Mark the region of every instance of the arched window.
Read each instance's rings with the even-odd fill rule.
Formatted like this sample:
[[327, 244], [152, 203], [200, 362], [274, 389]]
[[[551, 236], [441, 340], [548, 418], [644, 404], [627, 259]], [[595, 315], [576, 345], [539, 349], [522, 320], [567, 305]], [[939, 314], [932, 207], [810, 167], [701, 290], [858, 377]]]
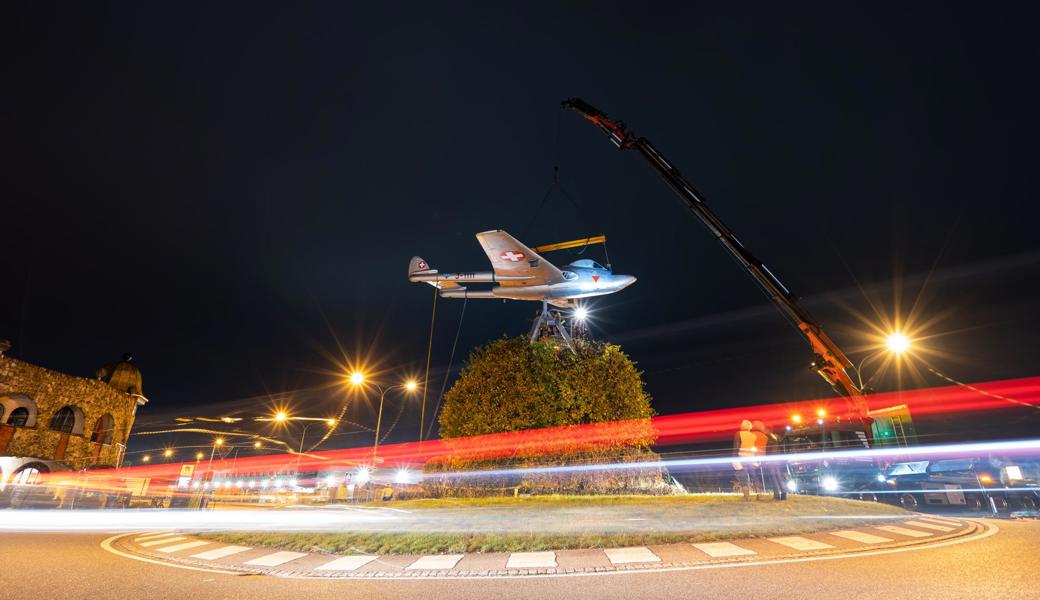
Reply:
[[96, 422], [91, 437], [91, 441], [97, 443], [104, 445], [111, 445], [114, 431], [114, 418], [109, 414], [103, 414]]
[[65, 433], [72, 433], [76, 420], [76, 416], [73, 408], [69, 406], [65, 406], [60, 409], [52, 416], [49, 427], [52, 430], [59, 431]]
[[20, 427], [26, 426], [30, 414], [27, 408], [23, 407], [18, 407], [11, 412], [7, 420], [7, 424]]

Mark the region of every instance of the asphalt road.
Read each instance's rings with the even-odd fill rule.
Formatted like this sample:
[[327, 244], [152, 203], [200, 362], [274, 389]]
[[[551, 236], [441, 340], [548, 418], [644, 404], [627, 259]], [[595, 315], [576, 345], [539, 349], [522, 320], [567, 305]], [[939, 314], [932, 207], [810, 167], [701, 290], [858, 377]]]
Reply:
[[129, 559], [107, 553], [98, 546], [107, 535], [95, 533], [8, 533], [0, 537], [0, 589], [5, 600], [48, 598], [119, 598], [250, 599], [267, 598], [313, 600], [324, 598], [435, 598], [439, 599], [488, 598], [564, 599], [587, 598], [812, 598], [911, 598], [953, 600], [957, 599], [1040, 598], [1040, 522], [986, 521], [1000, 528], [996, 535], [964, 543], [894, 554], [797, 563], [686, 571], [545, 578], [380, 581], [376, 580], [298, 580], [259, 576], [231, 576], [173, 568]]

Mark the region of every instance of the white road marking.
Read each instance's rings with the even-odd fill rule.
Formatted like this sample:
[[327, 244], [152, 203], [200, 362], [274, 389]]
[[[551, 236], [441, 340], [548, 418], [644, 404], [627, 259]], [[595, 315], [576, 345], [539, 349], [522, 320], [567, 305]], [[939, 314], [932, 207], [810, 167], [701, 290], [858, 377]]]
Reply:
[[252, 549], [251, 547], [237, 546], [231, 545], [193, 555], [191, 557], [204, 560], [213, 560], [226, 557], [235, 554], [247, 551]]
[[888, 532], [915, 538], [926, 537], [933, 535], [931, 533], [925, 532], [905, 528], [896, 526], [877, 526], [873, 528]]
[[124, 537], [124, 534], [118, 534], [105, 539], [100, 543], [100, 547], [107, 552], [125, 558], [166, 567], [205, 572], [210, 573], [232, 575], [240, 575], [240, 573], [234, 571], [222, 570], [205, 567], [198, 567], [173, 563], [165, 560], [157, 560], [121, 551], [113, 547], [113, 542], [118, 539]]
[[713, 542], [711, 543], [694, 543], [692, 546], [712, 557], [721, 557], [738, 556], [753, 555], [757, 554], [755, 551], [749, 550], [728, 542]]
[[277, 566], [308, 555], [307, 553], [284, 551], [281, 551], [262, 556], [242, 564], [258, 566]]
[[160, 552], [167, 553], [171, 553], [183, 550], [200, 547], [201, 546], [210, 544], [212, 542], [206, 541], [198, 540], [165, 547], [157, 549]]
[[137, 542], [160, 538], [163, 537], [167, 537], [176, 535], [176, 532], [165, 532], [161, 533], [153, 533], [145, 535], [140, 536], [134, 539], [135, 542]]
[[653, 562], [659, 562], [662, 560], [646, 547], [632, 547], [626, 548], [604, 549], [605, 553], [612, 564], [642, 563]]
[[919, 520], [938, 524], [951, 526], [958, 527], [964, 524], [956, 521], [947, 520], [933, 517], [928, 517], [926, 518], [920, 518]]
[[785, 537], [767, 538], [771, 541], [800, 551], [813, 550], [817, 550], [834, 548], [833, 545], [828, 544], [807, 538], [798, 536], [787, 536]]
[[406, 567], [406, 570], [421, 570], [452, 569], [465, 555], [463, 554], [455, 554], [451, 555], [436, 555], [422, 556], [411, 564]]
[[550, 551], [544, 552], [523, 552], [511, 553], [507, 561], [506, 569], [535, 568], [553, 568], [557, 567], [556, 556], [555, 552]]
[[905, 522], [905, 524], [910, 526], [934, 530], [936, 531], [947, 532], [955, 530], [956, 527], [941, 525], [920, 521]]
[[355, 570], [378, 558], [377, 556], [354, 555], [356, 556], [347, 556], [341, 557], [317, 567], [315, 570], [340, 570], [344, 571], [351, 570]]
[[187, 539], [185, 536], [175, 536], [177, 537], [172, 537], [147, 541], [139, 544], [140, 546], [145, 547], [149, 547], [161, 544], [172, 543], [172, 542]]
[[832, 535], [859, 542], [868, 544], [889, 542], [893, 541], [892, 539], [853, 530], [849, 530], [845, 531], [836, 531], [828, 532]]
[[[662, 567], [653, 571], [661, 573], [755, 567], [838, 560], [914, 552], [962, 544], [986, 539], [999, 533], [999, 528], [991, 523], [980, 523], [981, 532], [955, 538], [902, 547], [789, 558], [779, 558], [750, 561], [712, 562], [688, 566]], [[103, 540], [100, 544], [101, 548], [110, 553], [128, 559], [173, 568], [229, 575], [241, 575], [241, 572], [185, 565], [162, 560], [158, 560], [118, 550], [112, 544], [117, 540], [128, 536], [125, 534], [117, 534]], [[609, 570], [598, 572], [583, 572], [564, 574], [521, 574], [489, 575], [483, 579], [500, 579], [620, 576], [632, 574], [627, 570]], [[428, 577], [428, 579], [451, 580], [459, 579], [460, 576], [447, 573]], [[380, 577], [380, 579], [390, 579], [399, 580], [405, 577]], [[308, 579], [306, 575], [296, 575], [295, 578]]]

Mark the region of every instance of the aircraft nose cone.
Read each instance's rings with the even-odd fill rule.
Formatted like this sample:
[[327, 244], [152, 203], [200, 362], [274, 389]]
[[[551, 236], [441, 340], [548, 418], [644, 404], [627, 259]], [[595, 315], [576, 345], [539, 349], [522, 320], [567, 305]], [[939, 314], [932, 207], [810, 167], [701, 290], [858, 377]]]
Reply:
[[637, 281], [636, 277], [629, 275], [624, 275], [620, 277], [621, 283], [619, 290], [625, 288], [631, 285]]

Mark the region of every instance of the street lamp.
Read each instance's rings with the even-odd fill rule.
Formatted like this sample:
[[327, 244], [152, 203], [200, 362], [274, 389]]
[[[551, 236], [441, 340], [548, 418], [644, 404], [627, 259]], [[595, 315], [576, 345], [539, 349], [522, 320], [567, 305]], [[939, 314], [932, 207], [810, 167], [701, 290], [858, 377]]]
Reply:
[[[377, 425], [375, 431], [375, 435], [373, 449], [373, 464], [376, 460], [380, 436], [381, 421], [384, 403], [386, 393], [394, 389], [401, 389], [410, 393], [418, 390], [418, 383], [414, 380], [408, 380], [404, 382], [384, 387], [378, 384], [372, 384], [380, 393], [379, 406], [377, 416]], [[360, 372], [356, 371], [351, 374], [350, 379], [351, 383], [358, 386], [366, 382], [366, 377]]]
[[207, 473], [212, 481], [212, 463], [214, 455], [216, 448], [224, 444], [224, 439], [220, 437], [215, 438], [212, 446], [207, 468]]
[[170, 459], [173, 455], [173, 450], [171, 449], [168, 449], [164, 450], [164, 456], [166, 459]]
[[278, 411], [274, 416], [273, 420], [277, 422], [285, 422], [289, 418], [288, 414], [284, 411]]
[[142, 456], [142, 462], [148, 463], [151, 459], [151, 456], [146, 454]]
[[884, 347], [864, 357], [856, 368], [856, 373], [859, 383], [860, 390], [865, 390], [872, 380], [880, 371], [880, 369], [874, 372], [865, 383], [862, 378], [862, 370], [866, 363], [875, 358], [884, 354], [886, 351], [899, 357], [910, 349], [911, 343], [910, 339], [903, 333], [897, 331], [890, 334], [886, 339]]
[[901, 355], [910, 349], [911, 342], [905, 334], [897, 331], [888, 336], [886, 343], [887, 349], [897, 355]]
[[[297, 460], [296, 471], [298, 475], [300, 471], [300, 467], [307, 430], [315, 421], [314, 419], [297, 418], [300, 420], [307, 420], [311, 421], [304, 425], [301, 435], [300, 449], [297, 454]], [[318, 419], [323, 421], [330, 428], [335, 426], [336, 422], [334, 419]]]

